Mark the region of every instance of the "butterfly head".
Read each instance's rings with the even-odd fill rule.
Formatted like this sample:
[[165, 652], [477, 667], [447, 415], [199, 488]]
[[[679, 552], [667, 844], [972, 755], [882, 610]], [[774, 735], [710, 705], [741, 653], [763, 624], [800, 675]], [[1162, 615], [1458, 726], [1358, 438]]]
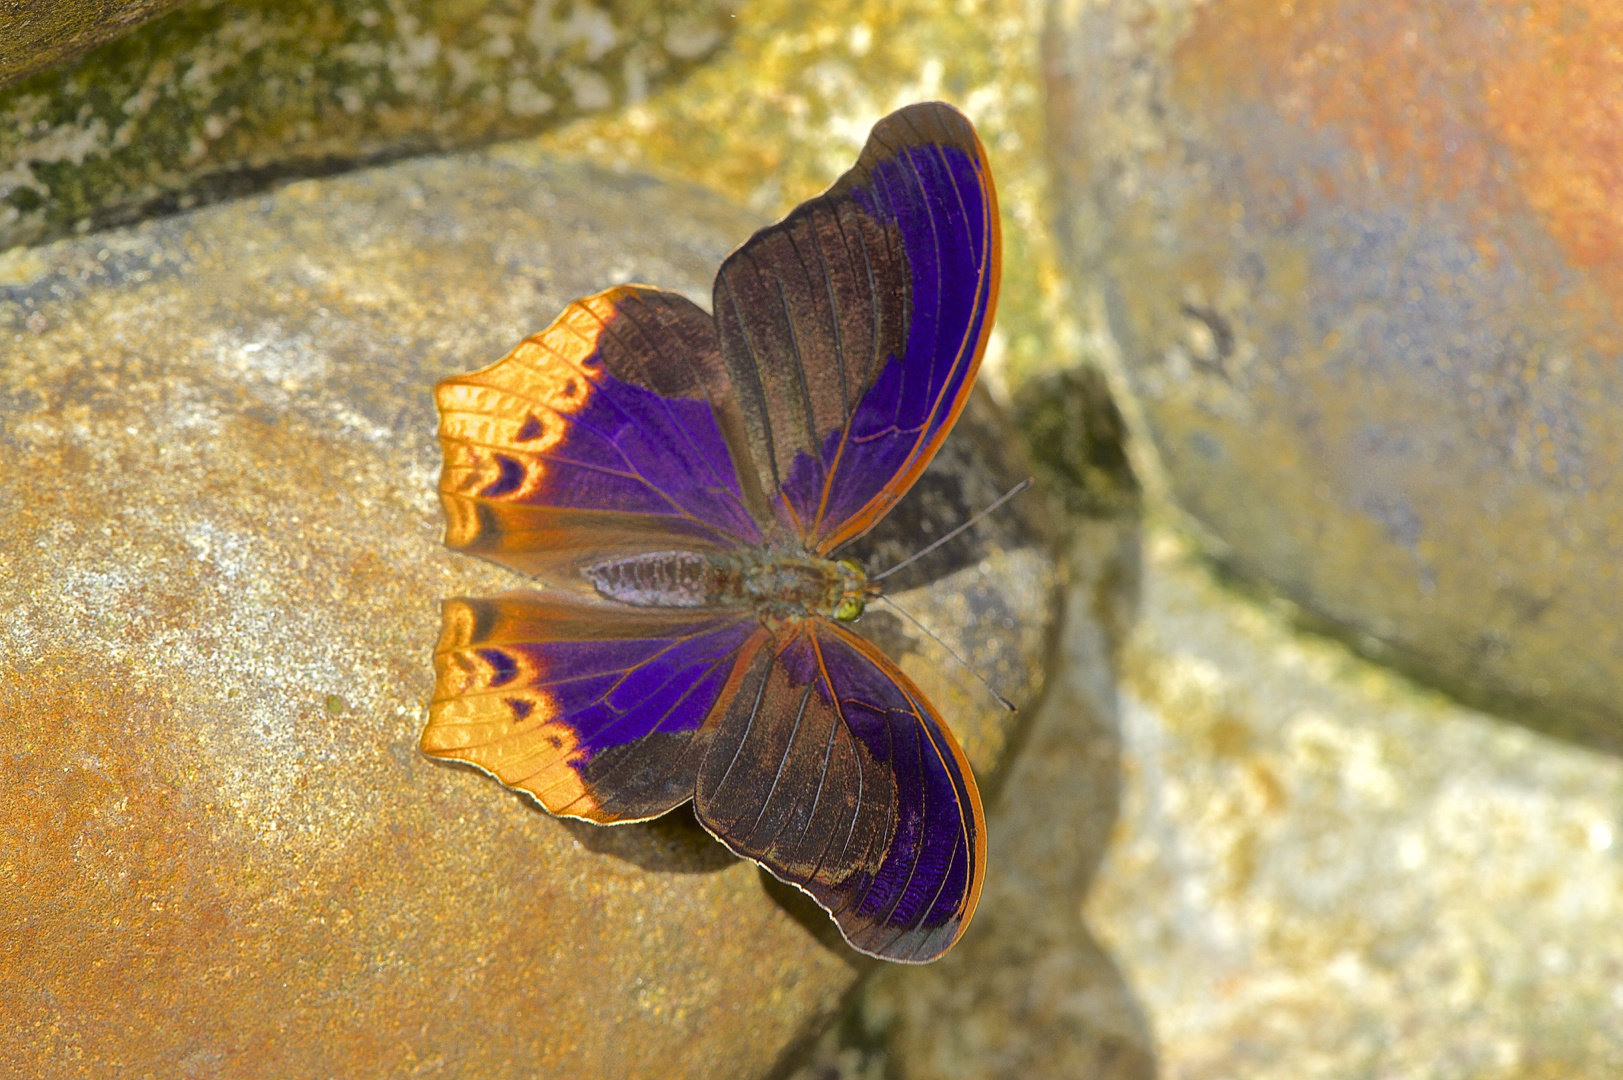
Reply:
[[832, 611], [833, 619], [844, 622], [855, 622], [863, 613], [868, 601], [879, 596], [882, 590], [881, 582], [869, 579], [864, 569], [855, 560], [841, 560], [836, 564], [841, 574], [841, 594]]

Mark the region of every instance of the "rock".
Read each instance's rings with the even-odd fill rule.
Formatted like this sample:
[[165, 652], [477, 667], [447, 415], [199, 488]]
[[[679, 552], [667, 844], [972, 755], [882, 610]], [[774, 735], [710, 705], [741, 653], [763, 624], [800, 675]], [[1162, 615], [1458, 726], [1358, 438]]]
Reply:
[[4, 28], [0, 32], [0, 87], [71, 58], [99, 44], [112, 39], [178, 5], [182, 0], [21, 0], [8, 6]]
[[1472, 711], [1363, 659], [1335, 641], [1299, 634], [1285, 605], [1259, 603], [1222, 585], [1184, 540], [1158, 529], [1147, 536], [1141, 618], [1121, 662], [1126, 789], [1120, 825], [1085, 908], [1089, 923], [1123, 968], [1152, 1018], [1164, 1075], [1188, 1079], [1404, 1076], [1611, 1076], [1623, 1066], [1623, 762]]
[[190, 4], [88, 54], [70, 66], [39, 74], [0, 92], [0, 250], [260, 189], [280, 178], [330, 173], [363, 162], [535, 133], [578, 116], [635, 100], [711, 53], [735, 25], [728, 1], [606, 0], [555, 5], [529, 0], [391, 0], [283, 0], [274, 4]]
[[1178, 500], [1227, 545], [1231, 567], [1278, 589], [1365, 650], [1470, 700], [1596, 745], [1623, 748], [1623, 624], [1616, 615], [1623, 523], [1623, 405], [1616, 391], [1623, 261], [1616, 181], [1623, 88], [1619, 10], [1594, 0], [1544, 9], [1417, 0], [1297, 5], [1248, 0], [1203, 6], [1181, 0], [1114, 0], [1056, 8], [1049, 41], [1050, 108], [1071, 265], [1098, 287]]
[[[578, 296], [636, 278], [707, 299], [714, 268], [757, 220], [698, 191], [576, 166], [490, 154], [422, 160], [337, 177], [0, 258], [0, 435], [7, 475], [0, 499], [0, 919], [0, 1011], [11, 1034], [0, 1051], [0, 1074], [360, 1075], [758, 1077], [819, 1028], [865, 970], [818, 910], [728, 854], [680, 813], [647, 825], [605, 829], [553, 819], [478, 773], [429, 761], [418, 752], [442, 597], [491, 594], [522, 583], [513, 575], [442, 548], [431, 386], [437, 378], [490, 362]], [[1025, 507], [914, 567], [900, 598], [1021, 701], [1038, 694], [1055, 574], [1037, 508]], [[995, 408], [978, 403], [870, 553], [912, 552], [1021, 472]], [[908, 627], [871, 626], [936, 699], [988, 780], [1010, 737], [1002, 710], [988, 702]]]

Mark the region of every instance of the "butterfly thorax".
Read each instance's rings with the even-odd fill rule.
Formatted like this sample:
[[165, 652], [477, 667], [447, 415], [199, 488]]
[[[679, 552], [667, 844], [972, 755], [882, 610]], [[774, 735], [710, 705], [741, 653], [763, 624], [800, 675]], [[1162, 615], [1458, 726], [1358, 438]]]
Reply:
[[585, 577], [602, 597], [639, 607], [752, 609], [765, 621], [778, 621], [816, 614], [849, 622], [861, 615], [865, 602], [879, 595], [880, 589], [853, 560], [836, 561], [805, 554], [762, 548], [729, 553], [655, 552], [599, 563], [584, 569]]

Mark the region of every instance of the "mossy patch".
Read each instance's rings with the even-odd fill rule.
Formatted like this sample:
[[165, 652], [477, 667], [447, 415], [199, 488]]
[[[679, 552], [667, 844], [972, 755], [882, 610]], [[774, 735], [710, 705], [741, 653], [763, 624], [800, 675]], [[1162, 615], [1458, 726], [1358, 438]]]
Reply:
[[37, 242], [259, 188], [280, 177], [327, 173], [363, 162], [535, 133], [563, 121], [646, 96], [650, 87], [689, 68], [714, 50], [733, 24], [725, 2], [676, 3], [671, 0], [608, 0], [567, 6], [517, 0], [473, 4], [457, 0], [261, 0], [255, 3], [206, 3], [173, 12], [58, 69], [39, 74], [0, 91], [0, 248]]

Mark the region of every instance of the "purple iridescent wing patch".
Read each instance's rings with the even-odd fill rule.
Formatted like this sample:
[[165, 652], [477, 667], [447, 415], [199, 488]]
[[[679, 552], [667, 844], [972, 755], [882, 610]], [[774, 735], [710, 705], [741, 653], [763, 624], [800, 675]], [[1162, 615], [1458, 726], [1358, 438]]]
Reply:
[[856, 165], [821, 196], [801, 205], [783, 221], [759, 232], [724, 263], [717, 277], [713, 301], [722, 357], [733, 384], [762, 488], [776, 495], [778, 517], [823, 555], [867, 531], [895, 504], [923, 471], [966, 401], [992, 324], [1000, 271], [999, 221], [989, 163], [974, 130], [961, 114], [936, 102], [901, 109], [876, 125]]
[[932, 961], [956, 941], [974, 911], [984, 874], [985, 828], [976, 783], [959, 746], [911, 681], [872, 645], [826, 620], [812, 618], [755, 654], [711, 740], [698, 776], [696, 808], [700, 821], [736, 852], [762, 864], [776, 876], [806, 891], [833, 915], [847, 941], [865, 953], [905, 962]]
[[722, 429], [732, 412], [710, 316], [678, 294], [637, 286], [622, 286], [573, 303], [547, 330], [532, 336], [491, 367], [442, 382], [436, 391], [445, 461], [439, 489], [447, 518], [446, 543], [453, 548], [485, 556], [526, 573], [553, 577], [602, 551], [658, 550], [678, 542], [693, 549], [758, 543], [763, 535], [745, 503], [739, 476]]
[[712, 711], [733, 693], [740, 659], [753, 655], [768, 635], [755, 620], [729, 614], [643, 610], [605, 618], [602, 607], [565, 596], [516, 593], [489, 599], [447, 601], [436, 655], [436, 690], [421, 745], [425, 753], [474, 763], [510, 786], [529, 792], [551, 812], [598, 822], [641, 820], [663, 814], [690, 799], [709, 733], [702, 730]]

